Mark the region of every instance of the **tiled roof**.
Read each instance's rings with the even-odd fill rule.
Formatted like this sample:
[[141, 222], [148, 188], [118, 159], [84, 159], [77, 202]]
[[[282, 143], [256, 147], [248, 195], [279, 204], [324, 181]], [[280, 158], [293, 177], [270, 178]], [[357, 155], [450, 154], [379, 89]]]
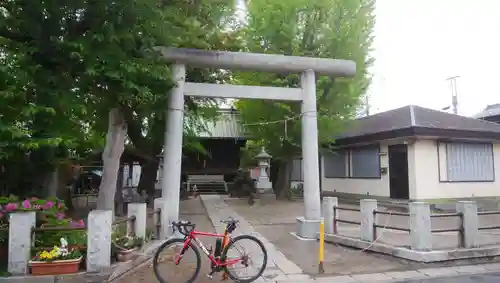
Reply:
[[198, 134], [198, 137], [209, 138], [239, 138], [244, 137], [244, 133], [242, 127], [239, 122], [238, 112], [234, 111], [230, 111], [221, 110], [218, 116], [215, 121], [207, 121], [206, 124], [207, 130]]
[[348, 130], [335, 138], [339, 139], [343, 139], [366, 136], [405, 129], [416, 128], [421, 128], [439, 130], [464, 131], [473, 132], [496, 133], [500, 133], [500, 124], [490, 122], [473, 118], [457, 115], [413, 105], [407, 106], [365, 117], [352, 121], [346, 127]]
[[482, 119], [495, 116], [499, 116], [500, 114], [500, 104], [491, 104], [493, 105], [489, 105], [483, 110], [474, 116], [475, 118]]

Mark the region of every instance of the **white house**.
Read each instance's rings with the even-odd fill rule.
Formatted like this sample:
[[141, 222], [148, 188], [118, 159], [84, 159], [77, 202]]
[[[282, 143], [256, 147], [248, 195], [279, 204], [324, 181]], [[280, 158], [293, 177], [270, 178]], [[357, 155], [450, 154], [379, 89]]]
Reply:
[[324, 193], [333, 192], [386, 197], [397, 199], [413, 199], [458, 198], [500, 196], [500, 166], [496, 166], [500, 160], [500, 124], [461, 116], [415, 106], [408, 106], [355, 120], [348, 131], [336, 139], [337, 149], [333, 152], [322, 153], [321, 164], [321, 188]]

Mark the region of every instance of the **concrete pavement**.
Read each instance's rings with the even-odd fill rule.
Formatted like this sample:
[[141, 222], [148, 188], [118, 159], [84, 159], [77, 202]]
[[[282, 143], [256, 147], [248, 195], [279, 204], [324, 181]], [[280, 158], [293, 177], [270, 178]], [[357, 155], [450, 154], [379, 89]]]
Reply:
[[[268, 250], [269, 260], [267, 269], [263, 275], [256, 283], [268, 283], [272, 282], [289, 283], [371, 283], [375, 282], [386, 283], [455, 283], [481, 282], [486, 283], [500, 282], [500, 263], [489, 263], [463, 266], [464, 262], [455, 262], [446, 266], [415, 263], [397, 259], [389, 256], [363, 252], [335, 245], [327, 245], [325, 252], [325, 275], [317, 275], [316, 254], [317, 245], [316, 241], [299, 241], [288, 233], [294, 229], [294, 213], [301, 213], [301, 207], [290, 203], [284, 206], [277, 204], [268, 206], [250, 207], [246, 204], [241, 206], [216, 196], [202, 196], [199, 200], [193, 199], [181, 203], [181, 219], [190, 220], [198, 224], [202, 231], [219, 231], [224, 228], [218, 221], [231, 216], [242, 221], [234, 234], [252, 234], [260, 238]], [[150, 266], [146, 266], [120, 279], [119, 283], [139, 282], [150, 283], [157, 282]], [[200, 283], [219, 282], [218, 278], [211, 281], [204, 276], [208, 270], [205, 265], [199, 279]]]
[[487, 264], [451, 267], [433, 268], [396, 272], [348, 275], [344, 276], [334, 276], [310, 278], [305, 280], [276, 280], [277, 283], [354, 283], [443, 283], [467, 283], [471, 282], [480, 283], [500, 282], [500, 264]]
[[478, 275], [467, 275], [455, 277], [441, 278], [430, 279], [401, 281], [397, 283], [456, 283], [496, 283], [500, 281], [500, 272], [495, 273], [484, 274]]

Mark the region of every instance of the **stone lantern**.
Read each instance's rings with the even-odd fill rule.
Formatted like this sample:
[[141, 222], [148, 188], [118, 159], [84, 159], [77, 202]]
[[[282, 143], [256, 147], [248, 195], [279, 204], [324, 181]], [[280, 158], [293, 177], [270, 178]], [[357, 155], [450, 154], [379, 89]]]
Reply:
[[255, 156], [255, 158], [258, 162], [259, 170], [260, 170], [258, 179], [256, 181], [256, 188], [258, 193], [261, 194], [273, 194], [272, 184], [269, 179], [269, 177], [267, 173], [267, 169], [270, 167], [270, 163], [272, 156], [270, 155], [266, 152], [264, 147], [262, 147], [260, 152], [259, 154]]

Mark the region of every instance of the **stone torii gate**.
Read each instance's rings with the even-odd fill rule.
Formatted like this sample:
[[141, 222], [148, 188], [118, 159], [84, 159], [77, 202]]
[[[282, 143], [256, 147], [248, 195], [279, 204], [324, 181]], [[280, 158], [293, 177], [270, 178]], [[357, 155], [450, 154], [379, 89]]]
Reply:
[[[319, 160], [316, 91], [316, 75], [324, 75], [332, 77], [347, 77], [354, 76], [356, 72], [356, 64], [352, 61], [290, 56], [235, 52], [207, 51], [192, 49], [182, 49], [159, 47], [158, 49], [168, 61], [174, 63], [172, 70], [173, 80], [178, 84], [172, 90], [169, 98], [165, 136], [164, 157], [164, 163], [162, 175], [162, 196], [163, 200], [162, 215], [162, 224], [178, 221], [181, 169], [184, 110], [184, 95], [203, 97], [246, 99], [284, 100], [301, 102], [302, 153], [303, 163], [304, 203], [305, 209], [303, 217], [297, 218], [297, 236], [307, 239], [312, 239], [316, 237], [321, 219], [321, 210], [319, 180]], [[283, 73], [301, 73], [301, 88], [268, 87], [196, 83], [185, 82], [186, 70], [185, 65], [200, 67]]]

